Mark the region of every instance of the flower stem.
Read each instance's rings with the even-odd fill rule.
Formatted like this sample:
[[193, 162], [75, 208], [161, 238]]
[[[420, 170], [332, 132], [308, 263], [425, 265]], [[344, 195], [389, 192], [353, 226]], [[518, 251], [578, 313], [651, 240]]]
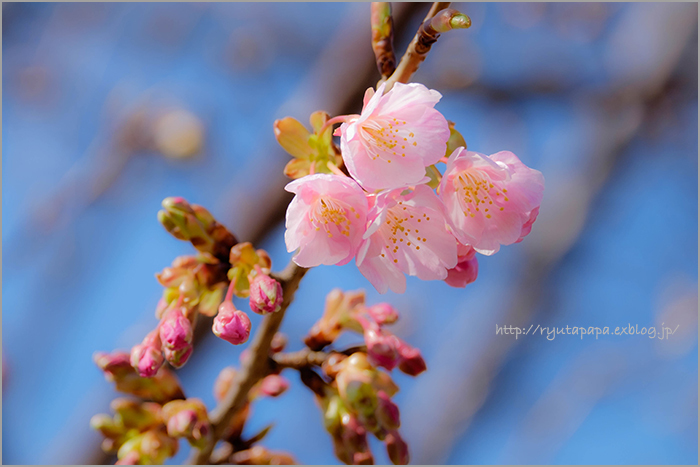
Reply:
[[400, 61], [396, 69], [386, 82], [385, 93], [389, 91], [396, 82], [407, 83], [425, 58], [434, 40], [426, 47], [426, 41], [424, 25], [427, 23], [441, 11], [449, 7], [451, 2], [434, 2], [415, 36]]
[[287, 308], [292, 303], [294, 295], [302, 278], [309, 269], [300, 267], [292, 262], [280, 273], [272, 276], [281, 283], [284, 297], [282, 307], [279, 311], [265, 316], [248, 349], [250, 356], [243, 365], [230, 389], [214, 410], [209, 413], [214, 435], [209, 443], [201, 449], [195, 449], [188, 463], [201, 465], [210, 463], [210, 457], [215, 445], [225, 432], [233, 416], [242, 409], [248, 399], [248, 392], [260, 379], [267, 375], [269, 367], [269, 355], [271, 342], [283, 319]]

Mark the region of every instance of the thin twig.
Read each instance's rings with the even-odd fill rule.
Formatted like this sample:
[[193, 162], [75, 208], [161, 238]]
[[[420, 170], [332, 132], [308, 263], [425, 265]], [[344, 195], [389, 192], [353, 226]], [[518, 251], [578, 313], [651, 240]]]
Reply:
[[284, 298], [282, 307], [278, 312], [267, 315], [256, 333], [252, 343], [248, 348], [250, 356], [245, 362], [228, 392], [210, 415], [214, 433], [213, 442], [201, 449], [195, 451], [189, 462], [193, 464], [209, 464], [211, 454], [215, 444], [224, 434], [232, 418], [244, 405], [248, 399], [248, 392], [259, 380], [268, 374], [269, 364], [268, 358], [272, 339], [280, 326], [287, 308], [291, 303], [300, 281], [308, 269], [300, 267], [291, 262], [285, 270], [274, 276], [282, 285]]
[[440, 11], [449, 7], [451, 2], [434, 2], [415, 36], [409, 45], [400, 62], [396, 69], [386, 82], [385, 92], [388, 92], [396, 82], [407, 83], [425, 58], [430, 48], [430, 46], [436, 39], [431, 41], [423, 34], [424, 30], [423, 25], [434, 17]]
[[382, 79], [386, 79], [393, 74], [396, 68], [396, 59], [393, 47], [393, 20], [391, 12], [391, 4], [388, 2], [371, 2], [371, 9], [372, 47], [374, 52], [378, 69], [382, 76]]
[[315, 366], [322, 366], [331, 354], [332, 353], [321, 351], [313, 351], [308, 348], [304, 348], [296, 352], [282, 353], [278, 353], [270, 357], [270, 366], [275, 369], [280, 369], [289, 368], [298, 370], [304, 368]]

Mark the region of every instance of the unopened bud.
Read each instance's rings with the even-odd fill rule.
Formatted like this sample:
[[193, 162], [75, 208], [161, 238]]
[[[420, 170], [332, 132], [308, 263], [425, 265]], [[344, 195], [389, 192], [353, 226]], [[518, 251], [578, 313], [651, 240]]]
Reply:
[[185, 437], [190, 436], [195, 425], [198, 419], [196, 412], [192, 410], [181, 410], [167, 419], [167, 427], [168, 435], [172, 437]]
[[153, 377], [161, 367], [164, 360], [161, 351], [161, 341], [157, 330], [153, 330], [145, 337], [142, 343], [137, 345], [132, 348], [130, 358], [130, 362], [133, 368], [138, 372], [141, 377]]
[[288, 341], [286, 335], [278, 331], [273, 337], [270, 346], [270, 352], [275, 353], [282, 352], [286, 346]]
[[378, 327], [365, 329], [364, 337], [367, 348], [367, 356], [369, 361], [376, 366], [381, 366], [391, 371], [398, 363], [399, 355], [396, 346], [396, 340], [395, 336], [386, 333]]
[[163, 464], [166, 458], [174, 456], [178, 449], [178, 444], [177, 440], [170, 437], [160, 430], [150, 430], [142, 434], [140, 445], [141, 463]]
[[141, 377], [154, 377], [164, 362], [164, 358], [162, 354], [161, 349], [140, 344], [133, 347], [131, 353], [131, 364]]
[[346, 450], [354, 465], [370, 465], [374, 463], [373, 458], [367, 439], [367, 431], [361, 426], [356, 417], [346, 413], [343, 417], [343, 426], [342, 439]]
[[467, 16], [454, 9], [444, 9], [431, 19], [430, 26], [438, 33], [443, 33], [453, 29], [465, 29], [471, 27], [471, 19]]
[[194, 279], [190, 274], [183, 279], [178, 288], [179, 294], [184, 304], [192, 302], [199, 298], [199, 291], [196, 283]]
[[397, 321], [399, 317], [398, 313], [394, 307], [387, 303], [381, 303], [368, 307], [366, 310], [369, 315], [380, 325], [391, 324]]
[[236, 309], [232, 302], [226, 301], [220, 305], [218, 314], [214, 320], [212, 329], [214, 334], [218, 337], [223, 339], [235, 345], [242, 344], [248, 340], [251, 328], [251, 322], [247, 315], [241, 311]]
[[214, 241], [197, 218], [192, 208], [187, 201], [179, 197], [172, 197], [164, 199], [162, 203], [165, 210], [160, 210], [157, 217], [166, 230], [178, 239], [190, 241], [199, 251], [212, 253], [214, 246]]
[[386, 436], [385, 441], [386, 448], [390, 459], [394, 465], [407, 465], [409, 462], [409, 454], [408, 447], [404, 440], [401, 437], [398, 432], [395, 431], [390, 433]]
[[280, 395], [286, 391], [289, 387], [289, 383], [286, 379], [279, 375], [275, 374], [271, 374], [262, 379], [260, 387], [260, 393], [267, 396], [272, 397], [276, 397]]
[[235, 379], [237, 372], [235, 368], [231, 367], [226, 367], [222, 369], [214, 383], [214, 396], [217, 402], [222, 400], [228, 392], [232, 385]]
[[182, 398], [183, 394], [177, 379], [172, 372], [163, 367], [151, 378], [140, 377], [130, 362], [130, 353], [118, 351], [111, 354], [100, 352], [94, 353], [94, 361], [103, 372], [107, 381], [114, 382], [117, 390], [145, 399], [149, 399], [159, 402], [166, 402], [173, 399]]
[[426, 364], [419, 350], [410, 346], [402, 341], [398, 340], [399, 344], [398, 349], [400, 357], [399, 364], [399, 369], [406, 374], [412, 376], [416, 376], [426, 370], [427, 368]]
[[228, 272], [228, 277], [235, 285], [234, 294], [239, 297], [244, 298], [248, 297], [250, 286], [249, 275], [257, 265], [264, 274], [269, 274], [271, 265], [271, 260], [268, 254], [262, 249], [256, 250], [250, 242], [239, 243], [230, 249], [229, 260], [231, 267]]
[[179, 351], [191, 347], [193, 339], [193, 332], [191, 323], [184, 315], [181, 308], [176, 307], [167, 313], [160, 325], [160, 338], [164, 348], [173, 351]]
[[354, 379], [346, 382], [341, 393], [345, 403], [355, 411], [365, 415], [371, 415], [377, 409], [377, 398], [376, 391], [370, 383], [360, 380]]
[[478, 275], [478, 261], [476, 257], [476, 252], [471, 246], [467, 246], [460, 243], [458, 245], [458, 264], [453, 268], [448, 270], [447, 277], [443, 280], [450, 286], [458, 288], [462, 288], [475, 281]]
[[193, 351], [193, 346], [191, 343], [189, 346], [179, 350], [172, 350], [168, 348], [163, 347], [163, 355], [170, 365], [171, 365], [175, 368], [179, 368], [183, 366], [187, 361], [191, 355]]
[[383, 428], [389, 431], [393, 431], [399, 428], [400, 424], [400, 415], [398, 406], [390, 400], [389, 396], [383, 391], [377, 391], [378, 403], [378, 407], [376, 413], [376, 417]]
[[266, 314], [276, 312], [280, 310], [283, 302], [283, 292], [281, 284], [276, 280], [265, 274], [258, 273], [250, 283], [250, 295], [249, 302], [251, 310], [260, 314]]

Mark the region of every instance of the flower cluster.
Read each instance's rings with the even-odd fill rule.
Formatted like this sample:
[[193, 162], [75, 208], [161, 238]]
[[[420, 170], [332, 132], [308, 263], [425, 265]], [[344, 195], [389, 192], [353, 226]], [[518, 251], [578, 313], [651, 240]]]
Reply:
[[168, 434], [162, 415], [162, 406], [153, 402], [140, 402], [119, 398], [111, 402], [111, 407], [114, 412], [113, 418], [106, 414], [99, 414], [92, 417], [91, 426], [102, 433], [105, 438], [102, 444], [103, 450], [117, 454], [119, 460], [116, 464], [163, 464], [166, 459], [177, 453], [179, 445], [176, 439]]
[[335, 454], [343, 463], [357, 465], [375, 463], [366, 436], [371, 433], [379, 440], [383, 441], [392, 462], [398, 465], [408, 464], [409, 458], [408, 447], [399, 434], [400, 420], [399, 409], [390, 398], [399, 390], [389, 375], [373, 366], [365, 352], [356, 352], [347, 357], [342, 356], [331, 364], [324, 365], [324, 374], [333, 380], [328, 384], [315, 373], [307, 373], [305, 383], [313, 388], [322, 411], [326, 430], [330, 433], [333, 441]]
[[348, 464], [360, 464], [373, 463], [373, 457], [367, 442], [367, 434], [371, 433], [384, 442], [390, 458], [394, 464], [408, 464], [408, 447], [399, 434], [399, 409], [390, 398], [399, 390], [388, 374], [378, 369], [382, 367], [390, 371], [398, 366], [399, 370], [414, 377], [427, 369], [419, 350], [411, 346], [387, 330], [386, 326], [396, 322], [400, 318], [397, 312], [390, 304], [382, 303], [370, 306], [365, 305], [364, 291], [344, 292], [336, 288], [327, 295], [324, 313], [305, 338], [305, 344], [312, 350], [317, 351], [333, 343], [342, 332], [349, 331], [363, 335], [366, 347], [347, 352], [349, 356], [335, 351], [323, 364], [322, 369], [329, 382], [316, 375], [314, 384], [310, 384], [308, 373], [306, 384], [313, 388], [323, 412], [326, 429], [333, 438], [336, 454], [340, 460]]
[[252, 311], [259, 314], [273, 313], [280, 310], [283, 302], [283, 291], [280, 283], [269, 276], [271, 264], [270, 256], [263, 250], [255, 250], [251, 243], [238, 243], [231, 249], [229, 261], [231, 266], [228, 272], [228, 277], [231, 281], [224, 301], [219, 307], [212, 329], [215, 335], [235, 345], [246, 343], [250, 335], [251, 323], [249, 318], [243, 311], [236, 309], [231, 300], [234, 295], [243, 298], [249, 298], [249, 305]]
[[330, 344], [345, 330], [356, 332], [363, 335], [367, 349], [367, 357], [372, 364], [391, 370], [398, 366], [401, 371], [415, 377], [427, 368], [419, 351], [388, 331], [385, 326], [397, 321], [399, 317], [397, 312], [390, 304], [382, 303], [366, 307], [364, 291], [343, 292], [339, 289], [335, 289], [328, 294], [324, 312], [320, 320], [314, 325], [305, 339], [306, 346], [313, 350], [318, 350]]
[[164, 402], [184, 397], [179, 381], [169, 369], [163, 367], [158, 370], [150, 377], [142, 377], [136, 369], [131, 365], [129, 353], [117, 351], [112, 353], [96, 352], [93, 357], [94, 362], [104, 374], [107, 381], [115, 383], [116, 389], [122, 392], [157, 402]]
[[[544, 180], [541, 172], [526, 167], [514, 154], [504, 151], [490, 156], [468, 151], [460, 135], [434, 107], [442, 96], [420, 84], [396, 84], [387, 93], [383, 84], [375, 91], [368, 89], [361, 114], [330, 119], [317, 132], [324, 136], [331, 123], [343, 121], [338, 130], [342, 160], [350, 176], [339, 169], [333, 144], [327, 143], [325, 151], [317, 150], [314, 157], [326, 164], [310, 164], [308, 170], [285, 173], [295, 180], [285, 188], [295, 195], [287, 210], [285, 239], [288, 251], [296, 251], [293, 260], [302, 267], [345, 264], [354, 258], [360, 271], [381, 294], [389, 290], [402, 294], [406, 288], [405, 274], [425, 280], [445, 280], [450, 285], [461, 288], [476, 278], [478, 267], [472, 251], [487, 255], [497, 252], [501, 246], [516, 243], [528, 234], [538, 213], [543, 194]], [[316, 140], [299, 129], [300, 124], [294, 126], [295, 144], [292, 152], [289, 118], [276, 122], [276, 136], [281, 145], [297, 158], [302, 146]], [[448, 165], [442, 175], [434, 165], [442, 161]]]
[[[283, 297], [281, 285], [270, 276], [271, 261], [265, 250], [257, 250], [249, 243], [237, 243], [236, 238], [203, 207], [189, 203], [182, 198], [166, 198], [162, 203], [164, 208], [158, 215], [160, 221], [172, 235], [179, 239], [190, 241], [199, 251], [199, 255], [178, 257], [156, 277], [165, 290], [156, 308], [156, 317], [160, 320], [155, 329], [148, 333], [141, 343], [131, 349], [130, 363], [139, 375], [146, 378], [154, 376], [166, 361], [175, 368], [179, 368], [187, 362], [193, 351], [193, 328], [199, 314], [215, 318], [211, 329], [215, 335], [234, 344], [242, 344], [248, 340], [251, 328], [251, 321], [244, 312], [236, 309], [231, 301], [233, 295], [249, 299], [251, 310], [260, 314], [277, 312], [281, 307]], [[228, 295], [223, 297], [229, 280]]]

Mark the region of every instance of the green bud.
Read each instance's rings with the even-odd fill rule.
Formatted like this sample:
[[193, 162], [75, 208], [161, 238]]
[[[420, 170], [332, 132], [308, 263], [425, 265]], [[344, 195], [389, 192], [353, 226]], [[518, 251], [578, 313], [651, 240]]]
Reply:
[[446, 157], [449, 157], [457, 148], [462, 147], [467, 148], [467, 144], [462, 135], [454, 128], [455, 126], [454, 122], [448, 121], [450, 131], [450, 135], [447, 144]]

